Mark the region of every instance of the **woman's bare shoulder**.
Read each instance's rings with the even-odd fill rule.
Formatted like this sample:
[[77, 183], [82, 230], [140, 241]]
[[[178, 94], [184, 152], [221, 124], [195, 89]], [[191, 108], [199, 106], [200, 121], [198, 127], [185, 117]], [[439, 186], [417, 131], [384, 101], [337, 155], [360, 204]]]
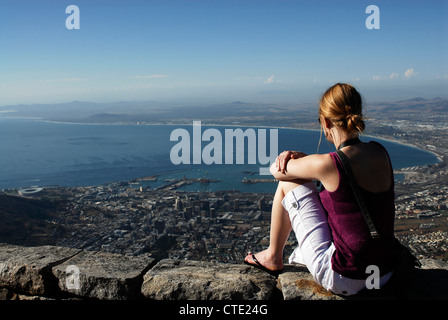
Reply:
[[316, 154], [312, 155], [310, 160], [314, 163], [314, 167], [319, 177], [321, 178], [330, 174], [337, 171], [333, 158], [330, 153], [325, 153], [327, 154]]

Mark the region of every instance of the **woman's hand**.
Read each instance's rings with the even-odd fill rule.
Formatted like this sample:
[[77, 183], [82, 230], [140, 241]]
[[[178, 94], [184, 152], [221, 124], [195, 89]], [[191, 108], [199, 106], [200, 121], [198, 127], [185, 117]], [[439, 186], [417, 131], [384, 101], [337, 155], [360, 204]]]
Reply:
[[298, 151], [283, 151], [276, 159], [276, 163], [277, 171], [281, 172], [284, 174], [286, 173], [286, 169], [288, 161], [291, 159], [296, 159], [307, 156], [305, 153]]

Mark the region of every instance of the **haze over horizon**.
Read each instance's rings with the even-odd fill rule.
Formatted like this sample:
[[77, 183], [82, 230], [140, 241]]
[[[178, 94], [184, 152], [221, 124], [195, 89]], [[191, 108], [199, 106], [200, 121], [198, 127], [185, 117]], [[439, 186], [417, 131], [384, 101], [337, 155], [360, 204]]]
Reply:
[[[448, 3], [442, 0], [420, 1], [355, 1], [231, 0], [100, 1], [0, 0], [0, 106], [24, 104], [47, 104], [80, 101], [107, 103], [122, 101], [152, 101], [184, 103], [216, 103], [238, 101], [250, 103], [307, 103], [316, 101], [326, 88], [337, 82], [348, 82], [356, 86], [368, 101], [412, 99], [416, 97], [431, 98], [437, 97], [448, 98]], [[68, 29], [65, 24], [70, 15], [65, 9], [70, 5], [76, 5], [79, 9], [80, 29]], [[371, 4], [379, 8], [379, 29], [368, 29], [365, 24], [370, 15], [365, 9]]]

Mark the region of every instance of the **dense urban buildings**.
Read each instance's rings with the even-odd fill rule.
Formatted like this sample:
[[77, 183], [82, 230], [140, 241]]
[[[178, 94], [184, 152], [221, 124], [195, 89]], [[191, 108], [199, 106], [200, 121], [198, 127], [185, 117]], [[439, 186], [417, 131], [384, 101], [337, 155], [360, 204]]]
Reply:
[[[112, 183], [107, 185], [75, 188], [65, 187], [46, 188], [35, 196], [41, 199], [56, 199], [65, 205], [59, 206], [55, 216], [47, 223], [52, 225], [50, 237], [55, 245], [131, 255], [150, 254], [158, 258], [167, 257], [179, 259], [203, 260], [236, 263], [242, 262], [247, 252], [260, 250], [268, 244], [270, 213], [272, 194], [253, 194], [229, 191], [225, 192], [185, 192], [173, 190], [161, 190], [155, 191], [148, 188], [140, 188], [124, 183]], [[396, 205], [397, 209], [396, 224], [397, 236], [422, 257], [429, 257], [446, 260], [448, 245], [447, 209], [448, 197], [448, 185], [432, 191], [426, 190], [397, 197]], [[291, 234], [285, 253], [286, 256], [290, 254], [295, 244], [294, 234]]]

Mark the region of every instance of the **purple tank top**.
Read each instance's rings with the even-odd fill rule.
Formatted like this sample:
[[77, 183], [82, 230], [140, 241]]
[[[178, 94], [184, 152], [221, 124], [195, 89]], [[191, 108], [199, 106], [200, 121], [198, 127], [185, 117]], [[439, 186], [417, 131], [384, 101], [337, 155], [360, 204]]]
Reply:
[[[369, 230], [353, 193], [347, 176], [335, 152], [330, 153], [339, 174], [339, 186], [333, 193], [324, 189], [320, 194], [321, 201], [328, 215], [328, 220], [332, 233], [335, 250], [331, 261], [333, 270], [346, 277], [353, 279], [366, 279], [370, 274], [366, 274], [366, 268], [370, 265], [375, 265], [379, 267], [381, 276], [392, 270], [390, 258], [386, 251], [377, 240], [371, 238]], [[393, 175], [390, 190], [379, 193], [373, 193], [362, 189], [363, 195], [372, 216], [379, 231], [387, 237], [393, 238], [395, 212]]]

